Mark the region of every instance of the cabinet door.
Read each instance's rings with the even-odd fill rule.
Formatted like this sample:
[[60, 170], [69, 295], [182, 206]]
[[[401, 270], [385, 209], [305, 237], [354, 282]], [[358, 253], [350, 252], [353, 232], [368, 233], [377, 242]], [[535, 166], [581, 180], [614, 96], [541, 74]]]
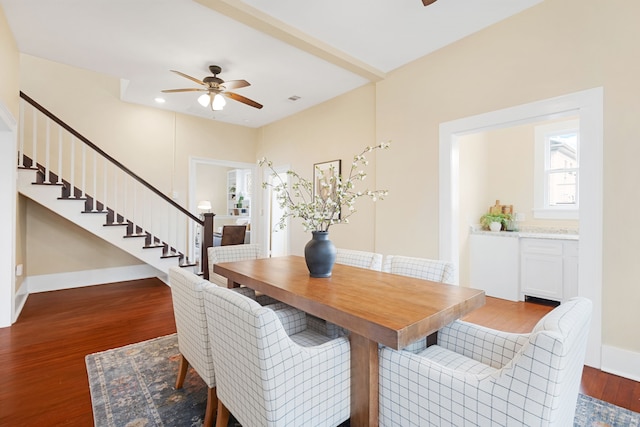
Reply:
[[520, 295], [518, 270], [519, 260], [519, 242], [517, 237], [503, 237], [471, 234], [470, 239], [470, 287], [484, 290], [487, 296], [505, 299], [513, 301], [518, 301]]
[[564, 242], [564, 285], [563, 294], [564, 300], [571, 298], [578, 295], [578, 262], [579, 258], [578, 253], [578, 242]]
[[522, 293], [526, 296], [532, 296], [562, 301], [563, 275], [563, 260], [561, 256], [531, 253], [522, 252], [521, 261], [521, 281]]

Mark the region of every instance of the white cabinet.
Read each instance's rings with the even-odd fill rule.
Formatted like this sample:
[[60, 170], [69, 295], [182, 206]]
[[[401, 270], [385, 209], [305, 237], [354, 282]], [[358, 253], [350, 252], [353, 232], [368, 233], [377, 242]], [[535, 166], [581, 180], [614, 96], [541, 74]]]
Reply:
[[532, 238], [522, 238], [520, 248], [520, 284], [522, 297], [531, 296], [559, 301], [563, 301], [578, 294], [578, 242], [569, 240]]
[[484, 290], [487, 296], [515, 301], [519, 301], [519, 240], [517, 235], [505, 236], [501, 235], [495, 236], [488, 234], [470, 234], [470, 287]]
[[571, 298], [578, 295], [578, 258], [579, 260], [578, 251], [579, 245], [577, 241], [565, 241], [563, 249], [563, 280], [564, 300]]

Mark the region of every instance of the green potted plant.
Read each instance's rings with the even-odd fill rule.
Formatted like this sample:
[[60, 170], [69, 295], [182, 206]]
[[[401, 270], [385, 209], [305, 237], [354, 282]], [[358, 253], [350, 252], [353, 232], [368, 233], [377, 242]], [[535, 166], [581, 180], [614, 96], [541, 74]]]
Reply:
[[506, 229], [507, 221], [511, 220], [511, 214], [505, 214], [501, 213], [497, 214], [488, 213], [483, 215], [480, 219], [481, 224], [484, 229], [488, 229], [492, 231], [499, 231], [502, 229]]

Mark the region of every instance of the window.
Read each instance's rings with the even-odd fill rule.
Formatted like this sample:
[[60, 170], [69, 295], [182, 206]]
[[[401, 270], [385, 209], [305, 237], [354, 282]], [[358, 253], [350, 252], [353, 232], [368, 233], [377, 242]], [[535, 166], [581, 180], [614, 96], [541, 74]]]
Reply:
[[567, 120], [547, 125], [535, 126], [535, 167], [534, 176], [535, 184], [534, 195], [535, 199], [534, 208], [534, 217], [550, 219], [578, 219], [579, 207], [579, 120]]

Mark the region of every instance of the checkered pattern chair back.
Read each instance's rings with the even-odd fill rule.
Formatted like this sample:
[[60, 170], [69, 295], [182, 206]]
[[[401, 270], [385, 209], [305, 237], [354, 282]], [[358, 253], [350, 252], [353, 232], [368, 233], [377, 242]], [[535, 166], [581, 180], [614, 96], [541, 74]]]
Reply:
[[209, 326], [210, 340], [217, 343], [212, 350], [216, 369], [218, 398], [243, 426], [336, 426], [350, 417], [350, 349], [348, 339], [344, 337], [328, 340], [322, 344], [313, 341], [311, 346], [305, 346], [306, 341], [295, 338], [304, 333], [297, 328], [294, 335], [288, 336], [276, 312], [227, 289], [216, 287], [209, 287], [204, 291], [205, 305]]
[[213, 364], [209, 342], [209, 337], [202, 293], [204, 287], [211, 284], [204, 279], [180, 267], [169, 267], [169, 284], [171, 289], [175, 320], [177, 329], [179, 351], [210, 388], [216, 387]]
[[209, 281], [210, 281], [220, 286], [227, 287], [227, 279], [213, 272], [214, 265], [219, 263], [239, 261], [253, 259], [261, 258], [261, 250], [259, 244], [241, 244], [243, 245], [217, 246], [209, 247], [207, 254], [208, 255]]
[[390, 273], [450, 284], [453, 284], [455, 268], [453, 263], [445, 261], [393, 255], [385, 256], [384, 264], [382, 271]]
[[370, 252], [337, 248], [336, 263], [379, 271], [381, 271], [383, 258], [381, 254]]
[[562, 426], [572, 426], [573, 422], [585, 355], [592, 308], [592, 302], [584, 298], [573, 298], [553, 310], [542, 319], [530, 334], [513, 334], [482, 327], [461, 321], [455, 321], [438, 332], [438, 343], [417, 353], [382, 348], [380, 356], [380, 426], [387, 426]]

